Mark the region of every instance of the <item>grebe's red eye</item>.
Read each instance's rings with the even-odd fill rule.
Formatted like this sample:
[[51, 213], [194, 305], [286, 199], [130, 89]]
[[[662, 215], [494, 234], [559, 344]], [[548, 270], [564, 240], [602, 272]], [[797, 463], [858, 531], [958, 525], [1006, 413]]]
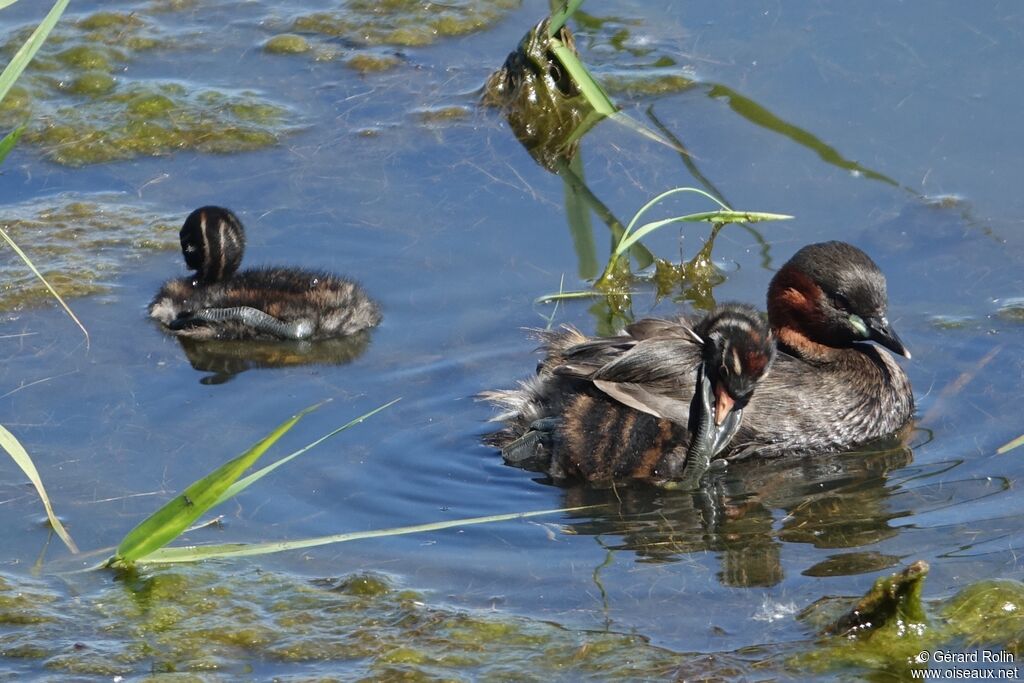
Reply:
[[852, 309], [848, 300], [848, 299], [841, 294], [836, 293], [831, 297], [832, 301], [834, 307], [848, 312]]

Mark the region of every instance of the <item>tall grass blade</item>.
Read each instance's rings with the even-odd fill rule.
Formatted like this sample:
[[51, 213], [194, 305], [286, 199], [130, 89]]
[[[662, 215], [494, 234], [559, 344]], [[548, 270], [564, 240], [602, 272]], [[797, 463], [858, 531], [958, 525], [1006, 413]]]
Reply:
[[49, 291], [84, 334], [86, 343], [86, 348], [89, 348], [90, 338], [88, 331], [62, 298], [39, 271], [28, 257], [9, 236], [6, 231], [0, 228], [0, 236], [15, 252]]
[[27, 452], [14, 435], [0, 425], [0, 446], [4, 449], [27, 476], [35, 488], [44, 506], [49, 522], [54, 530], [71, 552], [77, 554], [79, 550], [74, 542], [55, 514], [38, 472]]
[[0, 101], [2, 101], [10, 89], [40, 48], [67, 7], [69, 0], [57, 0], [47, 15], [15, 54], [4, 70], [0, 74]]
[[1021, 446], [1024, 445], [1024, 435], [1022, 435], [1004, 445], [997, 449], [997, 454], [1004, 454], [1009, 451]]
[[[578, 259], [578, 275], [583, 279], [590, 279], [597, 275], [599, 267], [594, 240], [590, 209], [583, 197], [565, 173], [559, 175], [563, 182], [564, 204], [575, 251]], [[580, 155], [576, 155], [569, 163], [568, 168], [578, 177], [582, 177], [583, 169]]]
[[[706, 176], [698, 166], [693, 156], [688, 153], [680, 153], [681, 160], [688, 171], [714, 198], [725, 204], [730, 204], [725, 195], [716, 186], [711, 179]], [[750, 225], [740, 224], [740, 228], [748, 232], [758, 245], [761, 258], [761, 266], [767, 270], [773, 270], [770, 245], [761, 233]], [[650, 104], [645, 111], [649, 120], [653, 123], [655, 129], [682, 149], [686, 149], [685, 145], [681, 139], [661, 121], [655, 112], [654, 104]]]
[[692, 222], [733, 223], [740, 222], [749, 223], [754, 222], [792, 219], [794, 217], [788, 215], [758, 212], [748, 212], [728, 210], [719, 210], [685, 215], [661, 220], [646, 224], [622, 240], [616, 248], [613, 258], [618, 258], [637, 241], [648, 234], [666, 225], [681, 222]]
[[[574, 190], [587, 204], [590, 208], [611, 230], [615, 244], [620, 240], [625, 231], [621, 223], [612, 212], [589, 188], [584, 181], [582, 175], [575, 172], [573, 164], [566, 164], [563, 160], [558, 167], [558, 174], [564, 180], [568, 180]], [[654, 255], [641, 244], [636, 244], [631, 251], [631, 255], [636, 261], [639, 268], [646, 268], [653, 264], [655, 260]]]
[[[0, 75], [0, 101], [2, 101], [45, 41], [68, 5], [69, 0], [57, 0], [50, 11], [25, 42], [18, 50]], [[41, 274], [24, 252], [14, 243], [4, 230], [0, 229], [0, 235], [51, 293], [84, 334], [88, 349], [90, 341], [89, 333], [63, 300]], [[24, 126], [20, 126], [0, 140], [0, 163], [4, 160], [24, 131]], [[15, 0], [0, 0], [0, 9], [12, 5]]]
[[755, 125], [779, 134], [812, 151], [827, 163], [846, 170], [858, 173], [864, 177], [882, 182], [917, 194], [914, 190], [906, 187], [888, 176], [860, 165], [855, 161], [845, 158], [835, 149], [808, 131], [801, 128], [782, 119], [759, 104], [724, 85], [710, 83], [711, 87], [705, 92], [709, 98], [719, 101], [724, 100], [732, 110]]
[[357, 418], [317, 439], [304, 447], [253, 473], [235, 482], [224, 491], [211, 507], [215, 507], [236, 495], [279, 467], [341, 432], [346, 430], [362, 422], [368, 418], [398, 402], [401, 398], [397, 398]]
[[730, 207], [714, 196], [706, 191], [690, 187], [677, 187], [666, 191], [656, 196], [644, 205], [637, 212], [632, 218], [626, 228], [627, 236], [647, 211], [648, 211], [654, 206], [667, 198], [676, 194], [687, 193], [692, 193], [700, 195], [710, 199], [716, 203], [724, 210], [730, 210]]
[[[585, 98], [598, 114], [609, 118], [641, 135], [681, 153], [687, 153], [686, 150], [647, 126], [620, 112], [605, 91], [575, 54], [557, 38], [552, 37], [549, 42], [550, 48], [566, 70]], [[586, 127], [580, 126], [584, 133], [594, 124], [590, 123]]]
[[123, 538], [108, 564], [129, 564], [157, 550], [176, 538], [219, 501], [223, 493], [268, 449], [306, 415], [324, 404], [320, 403], [303, 410], [277, 427], [268, 435], [241, 455], [218, 468], [214, 472], [188, 486], [183, 493], [177, 496], [139, 524]]
[[145, 563], [175, 563], [260, 555], [371, 538], [377, 538], [441, 530], [449, 528], [512, 520], [584, 510], [600, 506], [577, 507], [486, 516], [378, 530], [346, 533], [293, 541], [248, 544], [240, 543], [164, 548], [150, 554], [139, 561]]
[[551, 13], [549, 17], [548, 38], [555, 37], [569, 19], [583, 3], [583, 0], [565, 0], [561, 7]]
[[583, 96], [598, 113], [609, 117], [616, 112], [617, 108], [605, 92], [574, 53], [557, 38], [552, 37], [549, 45], [556, 56], [565, 68]]
[[687, 150], [674, 142], [664, 137], [649, 127], [620, 111], [616, 111], [609, 116], [611, 120], [634, 131], [642, 136], [667, 147], [679, 153], [688, 154]]
[[580, 299], [593, 299], [606, 297], [610, 295], [620, 295], [625, 296], [634, 294], [629, 291], [604, 291], [586, 290], [584, 291], [579, 291], [561, 292], [544, 295], [536, 298], [533, 303], [536, 304], [544, 304], [563, 300]]
[[16, 128], [5, 136], [0, 142], [0, 163], [2, 163], [9, 153], [14, 147], [24, 131], [26, 127], [24, 124]]
[[591, 109], [586, 116], [569, 135], [563, 142], [563, 147], [568, 148], [583, 138], [592, 128], [605, 119], [608, 116]]
[[[550, 330], [553, 326], [561, 301], [562, 300], [557, 299], [553, 301], [555, 304], [550, 315], [551, 316], [543, 316], [547, 323], [545, 329]], [[559, 289], [559, 293], [564, 292], [564, 272], [560, 278]]]

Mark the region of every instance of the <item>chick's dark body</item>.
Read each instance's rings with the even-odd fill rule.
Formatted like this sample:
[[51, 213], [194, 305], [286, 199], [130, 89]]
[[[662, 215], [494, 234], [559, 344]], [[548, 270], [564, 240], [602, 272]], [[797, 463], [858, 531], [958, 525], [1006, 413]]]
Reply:
[[[171, 322], [193, 311], [238, 307], [248, 307], [262, 311], [286, 323], [307, 320], [314, 324], [308, 339], [315, 340], [349, 335], [379, 324], [381, 317], [379, 310], [367, 297], [358, 283], [328, 272], [288, 268], [265, 267], [248, 269], [235, 273], [230, 279], [206, 284], [197, 284], [193, 278], [177, 278], [164, 283], [149, 307], [154, 318]], [[256, 329], [242, 321], [226, 320], [214, 325], [198, 325], [185, 328], [178, 334], [198, 338], [272, 340], [280, 338], [273, 333]]]
[[587, 383], [582, 382], [562, 411], [562, 417], [552, 436], [552, 451], [559, 456], [560, 477], [581, 478], [593, 481], [620, 480], [630, 478], [645, 478], [658, 479], [664, 477], [688, 446], [689, 436], [686, 427], [625, 406]]

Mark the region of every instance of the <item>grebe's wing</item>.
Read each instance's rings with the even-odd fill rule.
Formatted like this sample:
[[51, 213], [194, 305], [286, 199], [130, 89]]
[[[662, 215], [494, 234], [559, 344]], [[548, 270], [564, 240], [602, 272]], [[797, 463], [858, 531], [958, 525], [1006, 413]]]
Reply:
[[[565, 354], [565, 362], [554, 369], [555, 374], [574, 377], [591, 381], [601, 391], [618, 401], [637, 410], [684, 425], [689, 421], [689, 405], [694, 393], [696, 367], [701, 359], [699, 338], [688, 327], [677, 324], [662, 328], [664, 321], [640, 321], [646, 325], [634, 332], [644, 336], [638, 339], [631, 336], [592, 341], [578, 352], [574, 348]], [[659, 335], [645, 336], [657, 328], [661, 328]]]

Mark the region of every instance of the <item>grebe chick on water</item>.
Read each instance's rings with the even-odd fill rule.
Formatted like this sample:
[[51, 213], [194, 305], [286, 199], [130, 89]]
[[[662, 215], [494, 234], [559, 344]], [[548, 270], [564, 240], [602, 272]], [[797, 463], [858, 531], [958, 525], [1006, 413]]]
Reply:
[[188, 268], [195, 271], [194, 277], [170, 279], [161, 288], [149, 306], [149, 314], [174, 335], [202, 339], [271, 340], [313, 340], [347, 336], [376, 325], [382, 320], [379, 308], [354, 281], [327, 272], [278, 267], [253, 268], [238, 272], [245, 246], [244, 228], [233, 212], [221, 207], [207, 206], [195, 210], [186, 219], [180, 231], [182, 251]]
[[[769, 374], [760, 379], [744, 411], [738, 431], [722, 452], [726, 457], [843, 451], [898, 432], [912, 419], [914, 401], [908, 378], [889, 354], [866, 342], [872, 341], [902, 356], [911, 356], [886, 319], [887, 300], [885, 276], [862, 250], [841, 241], [804, 246], [774, 275], [768, 290], [768, 317], [779, 351]], [[641, 321], [627, 328], [625, 337], [590, 339], [573, 330], [543, 334], [545, 356], [535, 377], [513, 390], [488, 392], [482, 396], [503, 410], [495, 419], [506, 425], [486, 441], [505, 450], [510, 463], [547, 472], [555, 479], [615, 480], [635, 477], [656, 479], [674, 473], [672, 454], [689, 445], [688, 414], [695, 391], [695, 368], [700, 360], [699, 348], [677, 324], [661, 321]], [[507, 452], [518, 441], [527, 448]], [[525, 440], [531, 429], [540, 433]]]
[[[540, 371], [578, 385], [579, 393], [571, 399], [560, 418], [545, 417], [534, 421], [523, 435], [509, 443], [498, 442], [508, 463], [528, 466], [554, 442], [564, 444], [563, 450], [578, 455], [563, 463], [551, 463], [551, 474], [558, 479], [577, 475], [592, 480], [640, 478], [674, 482], [674, 488], [695, 488], [713, 458], [727, 446], [741, 424], [743, 410], [759, 380], [765, 376], [775, 355], [774, 340], [765, 317], [751, 307], [740, 304], [724, 304], [691, 327], [685, 320], [644, 319], [628, 326], [622, 336], [588, 339], [573, 329], [544, 335], [549, 341], [549, 367]], [[669, 423], [660, 426], [637, 412], [664, 415]], [[500, 404], [507, 395], [496, 391], [486, 397]], [[656, 391], [675, 396], [675, 400], [664, 402]], [[549, 465], [546, 451], [540, 456], [541, 465]]]

